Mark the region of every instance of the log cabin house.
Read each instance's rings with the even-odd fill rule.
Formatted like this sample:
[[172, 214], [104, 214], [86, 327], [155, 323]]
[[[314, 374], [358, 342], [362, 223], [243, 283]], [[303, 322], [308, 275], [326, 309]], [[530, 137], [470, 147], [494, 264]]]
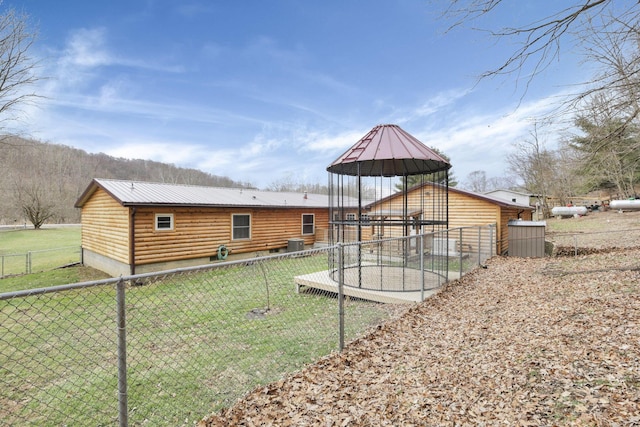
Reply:
[[102, 179], [93, 179], [74, 206], [81, 209], [82, 237], [82, 259], [84, 264], [106, 272], [114, 276], [135, 274], [203, 264], [226, 259], [229, 254], [233, 257], [253, 257], [258, 252], [275, 252], [288, 249], [293, 241], [296, 249], [316, 243], [316, 230], [328, 230], [328, 199], [327, 195], [262, 191], [250, 189], [224, 188]]
[[[531, 220], [534, 208], [526, 204], [517, 203], [452, 187], [446, 187], [429, 183], [426, 185], [419, 185], [409, 189], [405, 207], [401, 191], [367, 205], [365, 214], [372, 220], [369, 228], [363, 231], [363, 240], [374, 238], [386, 238], [434, 232], [426, 226], [419, 226], [411, 225], [408, 233], [401, 228], [391, 226], [394, 220], [398, 220], [403, 212], [407, 211], [407, 216], [414, 219], [417, 224], [429, 222], [430, 203], [439, 200], [445, 200], [448, 205], [448, 229], [455, 229], [463, 227], [480, 226], [494, 224], [496, 228], [496, 254], [506, 254], [508, 247], [508, 221], [513, 220]], [[473, 241], [473, 238], [464, 238], [465, 241]]]

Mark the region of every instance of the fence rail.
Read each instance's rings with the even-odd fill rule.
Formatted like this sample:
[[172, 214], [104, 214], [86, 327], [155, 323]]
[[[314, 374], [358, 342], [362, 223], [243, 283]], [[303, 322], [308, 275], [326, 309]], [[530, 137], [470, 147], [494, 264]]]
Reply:
[[640, 246], [640, 228], [627, 228], [629, 229], [599, 231], [581, 232], [553, 232], [547, 233], [547, 238], [554, 246], [555, 255], [572, 255], [576, 256], [614, 248], [634, 248]]
[[[344, 345], [404, 310], [401, 306], [370, 301], [364, 288], [360, 297], [344, 298], [350, 266], [353, 261], [351, 244], [325, 248], [120, 278], [0, 294], [0, 425], [43, 426], [78, 425], [192, 425], [208, 414], [230, 405], [240, 396], [258, 386], [272, 382], [332, 352], [341, 350]], [[454, 257], [433, 254], [444, 249], [433, 246], [434, 239], [451, 239], [451, 235], [413, 235], [410, 242], [399, 239], [384, 240], [385, 245], [410, 247], [412, 256], [394, 260], [394, 268], [418, 269], [424, 274], [433, 274], [433, 256], [440, 257], [437, 274], [458, 277], [492, 256], [495, 248], [495, 234], [493, 228], [480, 227], [453, 231], [459, 243], [479, 250]], [[329, 270], [331, 265], [338, 270], [336, 292], [308, 286], [296, 289], [295, 277]], [[360, 253], [369, 251], [368, 242], [359, 244]]]
[[27, 274], [31, 274], [35, 272], [50, 270], [65, 265], [81, 262], [81, 248], [78, 246], [70, 246], [43, 250], [29, 251], [25, 253], [15, 254], [0, 254], [0, 278], [14, 275]]

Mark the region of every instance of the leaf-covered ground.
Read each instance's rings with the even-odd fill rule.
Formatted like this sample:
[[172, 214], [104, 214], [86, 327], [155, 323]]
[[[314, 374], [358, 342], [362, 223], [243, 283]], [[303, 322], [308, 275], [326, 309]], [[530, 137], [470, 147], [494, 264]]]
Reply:
[[[349, 344], [343, 353], [331, 355], [280, 381], [254, 390], [230, 408], [201, 420], [200, 427], [223, 426], [532, 426], [574, 425], [581, 426], [640, 426], [640, 249], [632, 247], [640, 241], [634, 232], [626, 232], [625, 245], [602, 246], [602, 235], [593, 234], [599, 250], [594, 254], [534, 259], [495, 257], [482, 268], [449, 285], [434, 297], [405, 311], [400, 317], [381, 326], [374, 332]], [[640, 217], [639, 213], [624, 214], [628, 223], [615, 222], [618, 230], [631, 227]], [[588, 221], [605, 221], [610, 216], [600, 213]], [[581, 241], [586, 248], [588, 236], [584, 235]]]

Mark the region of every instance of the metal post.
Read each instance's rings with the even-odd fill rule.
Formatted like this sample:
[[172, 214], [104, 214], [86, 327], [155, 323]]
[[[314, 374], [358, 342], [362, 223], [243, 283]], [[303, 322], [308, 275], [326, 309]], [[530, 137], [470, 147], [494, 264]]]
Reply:
[[125, 281], [121, 278], [117, 284], [117, 318], [118, 340], [118, 386], [119, 416], [119, 427], [128, 427], [127, 380], [126, 340], [126, 320], [125, 297]]
[[444, 258], [445, 264], [445, 282], [446, 284], [449, 280], [449, 231], [448, 229], [444, 231], [445, 245], [444, 243], [445, 254]]
[[493, 255], [493, 250], [495, 247], [496, 243], [494, 243], [493, 232], [493, 227], [492, 225], [489, 229], [490, 235], [490, 250], [489, 257], [492, 257]]
[[482, 264], [482, 260], [481, 256], [482, 254], [481, 247], [482, 227], [483, 226], [478, 226], [478, 265]]
[[463, 252], [462, 247], [463, 249], [462, 233], [463, 229], [461, 228], [460, 227], [459, 234], [459, 247], [454, 249], [458, 249], [459, 253], [459, 277], [462, 278], [463, 274]]
[[424, 301], [425, 280], [424, 261], [424, 235], [420, 233], [418, 242], [420, 246], [419, 249], [420, 270], [421, 274], [421, 301]]
[[342, 352], [344, 348], [344, 296], [343, 292], [344, 280], [344, 248], [342, 243], [338, 242], [337, 246], [338, 246], [338, 292], [339, 326], [339, 352]]

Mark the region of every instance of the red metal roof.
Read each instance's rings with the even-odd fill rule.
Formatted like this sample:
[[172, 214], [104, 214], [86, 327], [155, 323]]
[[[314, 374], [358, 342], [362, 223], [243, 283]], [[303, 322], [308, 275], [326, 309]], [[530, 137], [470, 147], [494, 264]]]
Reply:
[[367, 134], [329, 166], [326, 171], [343, 175], [364, 176], [396, 176], [424, 174], [448, 170], [451, 166], [448, 162], [434, 151], [395, 124], [376, 125], [368, 134]]

